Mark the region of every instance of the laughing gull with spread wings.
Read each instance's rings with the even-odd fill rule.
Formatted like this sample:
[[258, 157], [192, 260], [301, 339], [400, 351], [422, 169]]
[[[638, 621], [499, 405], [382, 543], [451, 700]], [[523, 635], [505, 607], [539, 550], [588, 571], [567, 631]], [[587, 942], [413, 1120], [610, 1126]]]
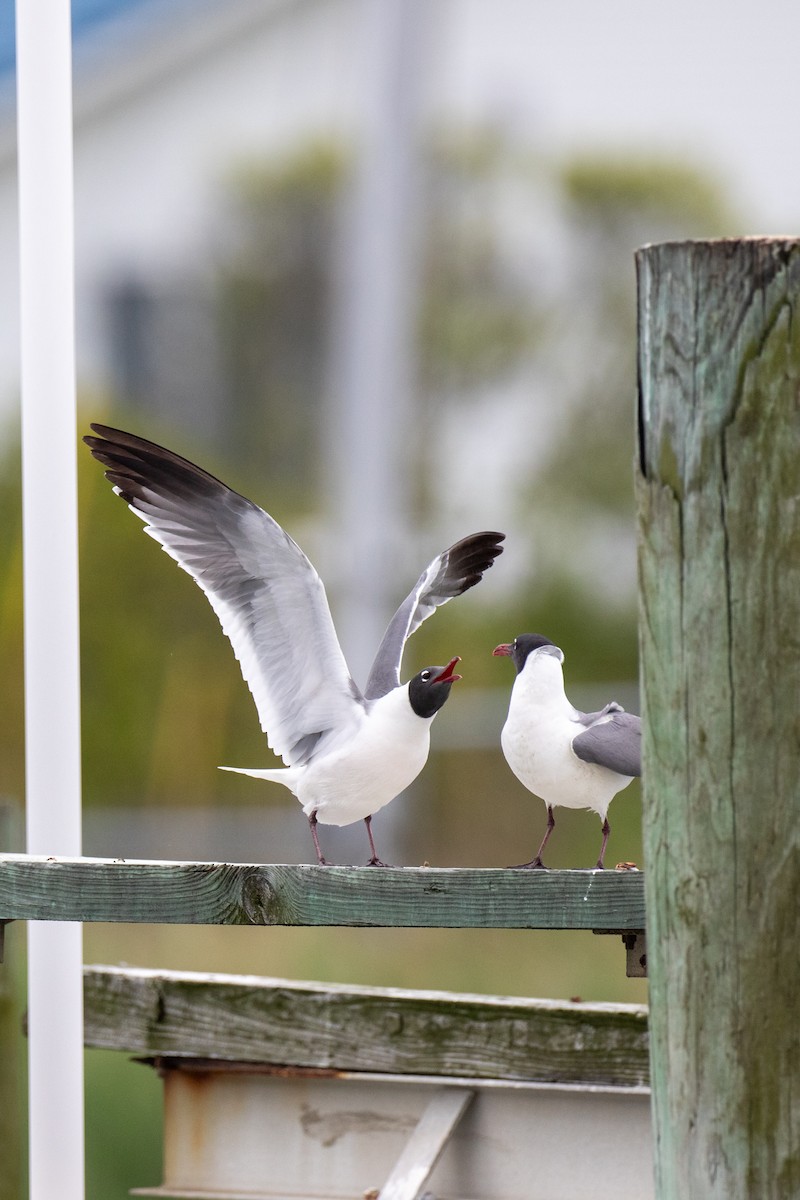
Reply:
[[601, 711], [587, 714], [575, 709], [566, 697], [562, 670], [563, 652], [545, 637], [537, 634], [522, 634], [513, 643], [497, 645], [492, 654], [511, 658], [517, 671], [501, 742], [505, 758], [517, 778], [547, 805], [547, 828], [534, 860], [521, 865], [528, 868], [543, 868], [541, 856], [555, 825], [553, 809], [556, 805], [574, 809], [588, 808], [597, 812], [603, 822], [601, 851], [596, 866], [602, 870], [610, 829], [606, 813], [613, 797], [641, 773], [641, 718], [625, 712], [617, 702], [610, 702]]
[[419, 671], [407, 684], [400, 684], [400, 667], [405, 641], [436, 608], [477, 584], [502, 550], [503, 533], [479, 532], [456, 543], [431, 562], [389, 622], [362, 694], [351, 677], [337, 638], [322, 581], [303, 551], [266, 512], [190, 461], [145, 439], [99, 424], [91, 424], [96, 436], [84, 438], [117, 493], [146, 524], [145, 529], [203, 589], [231, 642], [270, 746], [287, 766], [276, 769], [224, 768], [285, 785], [298, 798], [308, 818], [319, 863], [325, 865], [317, 834], [317, 822], [342, 826], [364, 819], [370, 841], [370, 865], [382, 865], [375, 850], [370, 818], [415, 779], [428, 759], [431, 722], [449, 696], [459, 658]]

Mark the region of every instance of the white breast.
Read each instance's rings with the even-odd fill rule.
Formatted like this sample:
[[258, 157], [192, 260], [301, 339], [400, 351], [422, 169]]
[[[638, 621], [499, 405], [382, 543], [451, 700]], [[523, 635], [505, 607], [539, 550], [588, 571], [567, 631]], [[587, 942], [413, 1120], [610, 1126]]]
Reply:
[[507, 762], [518, 779], [532, 792], [549, 805], [578, 809], [591, 808], [604, 819], [612, 797], [628, 782], [627, 778], [596, 764], [585, 763], [572, 751], [572, 740], [583, 728], [577, 719], [577, 714], [564, 693], [561, 664], [553, 656], [537, 656], [516, 678], [512, 692], [508, 717], [501, 734], [501, 743]]
[[298, 781], [296, 794], [307, 816], [316, 811], [319, 822], [336, 825], [345, 825], [371, 815], [387, 804], [413, 781], [425, 765], [429, 751], [431, 718], [420, 718], [411, 710], [407, 685], [396, 689], [374, 702], [354, 739], [347, 745], [309, 764]]

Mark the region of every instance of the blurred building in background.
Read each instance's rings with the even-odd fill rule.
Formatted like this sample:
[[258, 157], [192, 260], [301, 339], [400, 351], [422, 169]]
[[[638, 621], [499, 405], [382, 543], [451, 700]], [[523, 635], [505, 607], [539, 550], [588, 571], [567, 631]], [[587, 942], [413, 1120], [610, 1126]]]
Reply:
[[[755, 143], [738, 108], [740, 89], [721, 105], [702, 104], [712, 72], [735, 72], [736, 54], [718, 55], [720, 13], [730, 40], [747, 36], [741, 5], [715, 1], [700, 17], [686, 0], [633, 26], [620, 0], [600, 11], [586, 0], [555, 14], [520, 0], [128, 0], [74, 0], [77, 359], [83, 412], [115, 420], [185, 452], [267, 507], [300, 541], [326, 579], [347, 660], [362, 681], [385, 621], [428, 557], [475, 528], [506, 530], [507, 552], [477, 589], [420, 630], [407, 650], [406, 670], [454, 652], [469, 654], [462, 696], [437, 721], [435, 743], [495, 754], [509, 682], [483, 650], [528, 628], [540, 628], [565, 646], [570, 678], [629, 682], [636, 677], [635, 574], [631, 464], [634, 451], [635, 351], [633, 250], [644, 241], [745, 231], [718, 179], [711, 138], [724, 166], [732, 162], [729, 130], [756, 154], [772, 152], [754, 111]], [[222, 786], [215, 765], [266, 755], [246, 690], [204, 600], [153, 550], [86, 458], [81, 458], [85, 772], [87, 801], [112, 794], [118, 804], [212, 801]], [[18, 404], [17, 239], [12, 10], [6, 5], [0, 20], [0, 421], [12, 431]], [[0, 649], [6, 720], [0, 735], [0, 789], [21, 792], [21, 666], [14, 447], [0, 473]], [[707, 58], [685, 53], [689, 18], [695, 45], [716, 48]], [[678, 50], [686, 64], [680, 87], [669, 87]], [[456, 762], [436, 783], [446, 789], [464, 765]]]
[[[79, 387], [93, 403], [120, 405], [145, 428], [181, 429], [270, 480], [270, 488], [301, 491], [304, 507], [318, 507], [322, 495], [339, 550], [327, 565], [326, 578], [340, 566], [343, 590], [365, 558], [382, 566], [371, 574], [396, 581], [420, 557], [407, 532], [421, 521], [445, 539], [473, 523], [523, 526], [517, 501], [540, 469], [570, 445], [574, 414], [591, 407], [597, 432], [608, 431], [606, 492], [593, 511], [584, 555], [606, 563], [620, 537], [619, 512], [608, 514], [606, 501], [632, 451], [632, 251], [638, 240], [719, 232], [731, 226], [709, 187], [704, 206], [690, 169], [666, 182], [657, 161], [631, 172], [637, 154], [609, 164], [599, 152], [579, 179], [549, 134], [560, 104], [546, 94], [540, 13], [513, 0], [484, 8], [467, 0], [226, 0], [74, 0], [75, 70], [77, 325]], [[11, 34], [7, 12], [0, 50], [6, 102], [0, 113], [0, 277], [0, 413], [13, 414], [17, 402], [16, 201]], [[634, 587], [630, 544], [615, 557], [613, 594]], [[392, 549], [387, 557], [374, 536], [346, 550], [368, 512]], [[370, 585], [358, 578], [349, 605]], [[564, 93], [576, 88], [565, 70]]]

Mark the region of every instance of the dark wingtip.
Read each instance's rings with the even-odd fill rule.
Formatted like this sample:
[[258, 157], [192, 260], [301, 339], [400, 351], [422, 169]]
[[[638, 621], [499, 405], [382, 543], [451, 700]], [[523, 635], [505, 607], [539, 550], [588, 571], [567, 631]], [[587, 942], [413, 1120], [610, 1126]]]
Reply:
[[497, 531], [484, 531], [464, 537], [448, 549], [448, 575], [451, 571], [458, 579], [458, 595], [479, 583], [484, 573], [493, 565], [494, 561], [503, 551], [502, 543], [506, 535]]
[[114, 427], [98, 422], [90, 422], [90, 428], [97, 437], [91, 437], [89, 434], [84, 436], [83, 441], [89, 444], [100, 439], [118, 442], [125, 442], [151, 444], [144, 439]]
[[96, 436], [86, 435], [83, 439], [93, 455], [106, 469], [106, 477], [116, 486], [127, 503], [132, 503], [143, 488], [156, 489], [165, 494], [199, 497], [223, 493], [229, 496], [238, 495], [218, 478], [191, 461], [159, 444], [137, 435], [97, 422], [91, 422], [90, 427]]

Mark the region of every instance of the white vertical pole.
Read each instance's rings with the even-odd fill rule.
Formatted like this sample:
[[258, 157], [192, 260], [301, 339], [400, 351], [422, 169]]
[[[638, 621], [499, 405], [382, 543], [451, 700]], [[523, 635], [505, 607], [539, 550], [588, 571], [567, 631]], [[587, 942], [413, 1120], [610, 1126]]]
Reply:
[[[17, 49], [20, 245], [25, 643], [26, 801], [27, 852], [71, 856], [81, 853], [75, 362], [74, 357], [74, 265], [70, 0], [17, 0]], [[30, 1200], [82, 1200], [84, 1193], [82, 943], [80, 925], [30, 922], [28, 928], [29, 996]]]
[[398, 599], [397, 562], [407, 524], [414, 463], [409, 460], [415, 367], [415, 310], [419, 248], [417, 244], [418, 213], [416, 140], [427, 11], [421, 0], [361, 0], [363, 42], [361, 68], [364, 75], [363, 122], [341, 272], [331, 447], [335, 475], [333, 484], [340, 562], [346, 566], [336, 584], [342, 603], [337, 622], [345, 654], [358, 684], [363, 687], [372, 657]]

